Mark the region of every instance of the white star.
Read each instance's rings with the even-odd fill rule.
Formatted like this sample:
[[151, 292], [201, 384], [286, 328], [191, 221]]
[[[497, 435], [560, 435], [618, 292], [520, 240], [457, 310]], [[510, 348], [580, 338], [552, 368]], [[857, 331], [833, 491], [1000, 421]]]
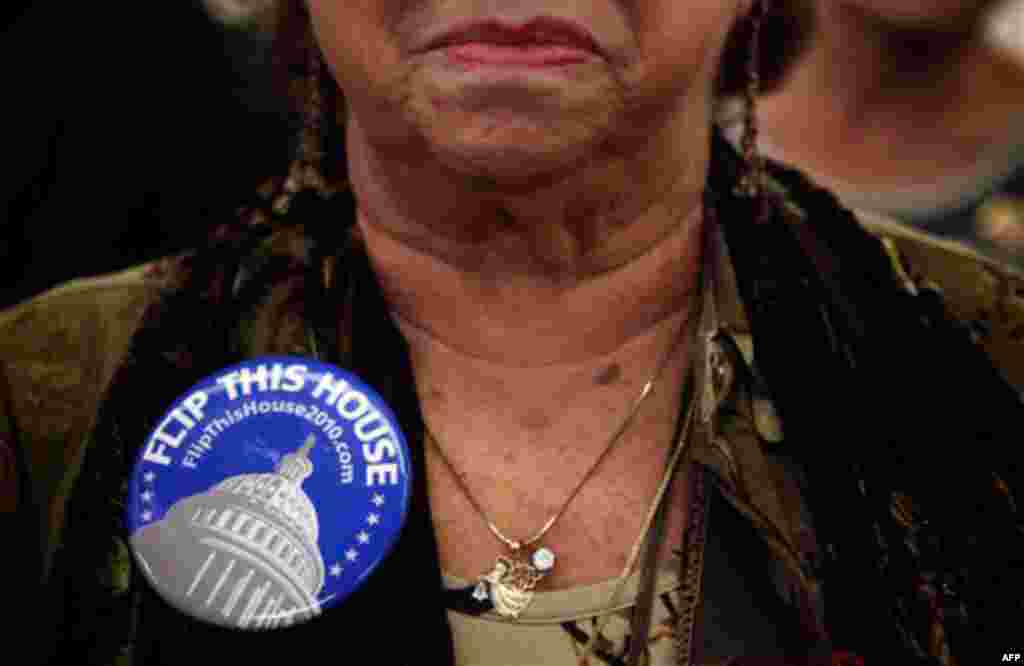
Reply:
[[340, 577], [343, 569], [341, 565], [336, 563], [330, 567], [330, 575], [336, 577]]
[[367, 516], [366, 521], [369, 525], [374, 526], [380, 523], [380, 514], [372, 513]]
[[144, 511], [141, 516], [143, 521], [147, 522], [152, 520], [152, 512], [150, 511]]
[[355, 549], [351, 548], [345, 552], [346, 558], [350, 561], [354, 561], [358, 558], [358, 553]]
[[364, 531], [362, 531], [357, 534], [357, 539], [359, 543], [364, 545], [368, 543], [370, 539], [370, 535]]
[[143, 501], [148, 503], [152, 500], [153, 496], [153, 492], [149, 490], [147, 490], [141, 494], [141, 497]]
[[144, 476], [144, 479], [146, 483], [152, 483], [155, 479], [155, 473], [151, 472], [146, 472]]
[[373, 499], [372, 497], [372, 502], [378, 507], [382, 506], [386, 502], [383, 496], [379, 494], [374, 494]]

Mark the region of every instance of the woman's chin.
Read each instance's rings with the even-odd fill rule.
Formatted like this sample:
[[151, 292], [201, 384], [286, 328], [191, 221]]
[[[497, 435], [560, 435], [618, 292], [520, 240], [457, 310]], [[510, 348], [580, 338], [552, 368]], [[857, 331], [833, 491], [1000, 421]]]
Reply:
[[534, 124], [506, 120], [499, 123], [466, 124], [458, 127], [434, 128], [427, 133], [427, 139], [433, 153], [440, 163], [458, 173], [493, 181], [495, 186], [514, 186], [562, 179], [578, 168], [581, 162], [587, 161], [599, 144], [598, 133], [593, 128], [569, 127], [558, 123]]

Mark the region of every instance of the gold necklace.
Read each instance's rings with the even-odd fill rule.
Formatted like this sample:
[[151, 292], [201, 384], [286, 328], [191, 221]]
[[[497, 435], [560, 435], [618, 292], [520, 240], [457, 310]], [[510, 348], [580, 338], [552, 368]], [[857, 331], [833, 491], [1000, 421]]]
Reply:
[[532, 537], [521, 541], [505, 536], [480, 505], [467, 486], [463, 476], [455, 468], [444, 452], [439, 440], [424, 422], [426, 434], [445, 465], [468, 500], [485, 522], [492, 533], [508, 550], [508, 554], [499, 555], [492, 569], [479, 577], [472, 593], [473, 598], [480, 603], [490, 602], [496, 612], [504, 617], [515, 619], [531, 603], [537, 584], [553, 570], [557, 557], [551, 547], [541, 546], [526, 554], [529, 547], [541, 541], [566, 510], [578, 493], [614, 447], [634, 419], [645, 399], [651, 392], [682, 336], [681, 332], [688, 327], [690, 314], [669, 346], [650, 377], [634, 400], [627, 414], [604, 448], [559, 508]]

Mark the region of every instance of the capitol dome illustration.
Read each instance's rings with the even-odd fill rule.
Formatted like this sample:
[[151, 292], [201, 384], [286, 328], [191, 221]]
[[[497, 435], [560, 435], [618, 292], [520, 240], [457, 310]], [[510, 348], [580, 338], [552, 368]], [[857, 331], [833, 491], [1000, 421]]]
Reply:
[[316, 440], [311, 433], [299, 450], [283, 456], [273, 472], [243, 474], [224, 479], [206, 491], [177, 500], [162, 519], [136, 531], [131, 540], [151, 582], [169, 602], [188, 613], [225, 626], [242, 629], [268, 629], [287, 626], [321, 614], [317, 597], [324, 583], [325, 569], [318, 545], [319, 525], [316, 509], [301, 485], [314, 471], [308, 455]]

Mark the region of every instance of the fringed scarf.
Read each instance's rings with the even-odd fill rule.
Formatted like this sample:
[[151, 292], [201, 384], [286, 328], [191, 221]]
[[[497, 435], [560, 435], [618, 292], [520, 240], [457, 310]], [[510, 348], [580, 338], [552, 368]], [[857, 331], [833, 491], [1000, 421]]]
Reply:
[[[756, 203], [733, 192], [744, 166], [731, 147], [716, 135], [707, 189], [725, 234], [754, 338], [757, 360], [785, 426], [787, 443], [809, 477], [808, 500], [825, 554], [826, 622], [834, 645], [864, 656], [866, 664], [971, 664], [973, 658], [1006, 648], [992, 637], [1008, 636], [1024, 614], [1024, 535], [1008, 489], [1020, 479], [1014, 449], [1023, 411], [1019, 399], [972, 341], [969, 332], [946, 315], [940, 296], [926, 287], [912, 293], [903, 287], [883, 248], [833, 198], [792, 171], [770, 165], [770, 216], [758, 222]], [[228, 659], [233, 663], [289, 663], [299, 659], [345, 662], [356, 658], [396, 664], [453, 664], [454, 656], [441, 595], [440, 572], [424, 483], [416, 485], [409, 522], [396, 549], [363, 588], [321, 620], [267, 634], [232, 632], [192, 621], [164, 604], [134, 570], [119, 586], [98, 576], [113, 558], [126, 558], [128, 538], [123, 521], [126, 481], [138, 449], [167, 405], [199, 379], [246, 356], [238, 331], [255, 305], [268, 297], [269, 285], [287, 283], [298, 311], [320, 334], [305, 347], [280, 351], [311, 353], [309, 346], [340, 339], [343, 345], [327, 354], [365, 379], [393, 406], [413, 449], [412, 478], [424, 479], [421, 417], [404, 340], [392, 323], [365, 254], [346, 240], [355, 207], [348, 197], [328, 203], [299, 198], [288, 218], [305, 223], [306, 261], [275, 260], [256, 251], [268, 227], [231, 225], [218, 231], [210, 248], [165, 264], [167, 293], [150, 307], [107, 393], [67, 510], [63, 542], [51, 574], [52, 600], [65, 608], [57, 634], [56, 663], [173, 665]], [[337, 261], [333, 288], [324, 290], [321, 269]]]

